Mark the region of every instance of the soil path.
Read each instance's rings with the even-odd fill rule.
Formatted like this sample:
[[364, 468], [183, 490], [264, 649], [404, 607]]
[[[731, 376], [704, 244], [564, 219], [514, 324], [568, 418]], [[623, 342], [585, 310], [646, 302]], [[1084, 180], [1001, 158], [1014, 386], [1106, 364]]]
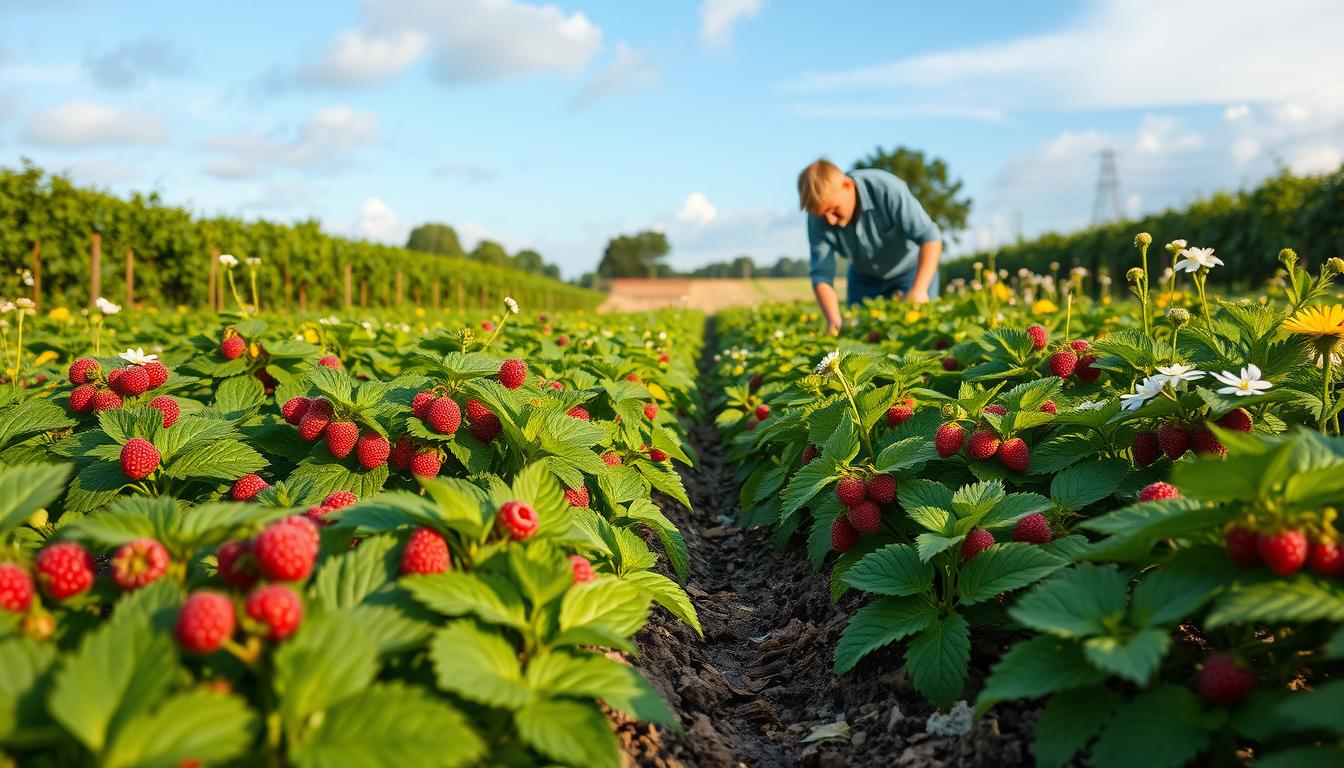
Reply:
[[[641, 654], [632, 661], [680, 716], [684, 733], [626, 721], [618, 726], [629, 766], [705, 766], [1011, 766], [1031, 764], [1029, 745], [1034, 711], [1008, 708], [978, 722], [970, 732], [959, 736], [932, 735], [926, 729], [933, 708], [915, 692], [902, 668], [901, 653], [891, 647], [873, 654], [840, 680], [832, 672], [832, 653], [848, 617], [866, 600], [853, 592], [832, 606], [827, 573], [813, 571], [799, 545], [779, 552], [763, 530], [741, 530], [734, 525], [738, 497], [713, 424], [693, 428], [691, 435], [701, 463], [682, 473], [694, 510], [661, 498], [659, 504], [686, 536], [692, 559], [687, 589], [699, 613], [705, 639], [660, 610], [636, 639]], [[998, 642], [975, 640], [967, 698], [973, 700], [987, 669], [1000, 652]], [[830, 729], [842, 731], [839, 738], [807, 739]], [[715, 351], [711, 324], [705, 360]]]

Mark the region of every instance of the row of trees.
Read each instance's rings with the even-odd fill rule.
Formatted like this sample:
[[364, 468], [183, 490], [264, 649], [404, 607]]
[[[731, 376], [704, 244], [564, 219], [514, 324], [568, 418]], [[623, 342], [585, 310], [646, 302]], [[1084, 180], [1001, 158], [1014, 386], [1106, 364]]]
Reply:
[[[1174, 239], [1184, 239], [1192, 246], [1213, 247], [1226, 266], [1217, 270], [1217, 278], [1222, 284], [1242, 288], [1258, 287], [1273, 277], [1278, 267], [1277, 253], [1283, 248], [1293, 248], [1307, 263], [1319, 263], [1331, 257], [1344, 255], [1344, 167], [1331, 174], [1296, 177], [1285, 169], [1253, 189], [1213, 194], [1182, 209], [1170, 209], [1134, 220], [1098, 226], [1069, 235], [1051, 233], [1033, 240], [1003, 247], [994, 252], [997, 266], [1012, 271], [1024, 267], [1044, 275], [1055, 262], [1063, 271], [1080, 265], [1095, 274], [1106, 273], [1112, 276], [1112, 291], [1126, 291], [1124, 274], [1138, 262], [1133, 243], [1135, 234], [1144, 230], [1153, 236], [1158, 270], [1166, 264], [1161, 246]], [[985, 262], [991, 254], [987, 251], [943, 265], [942, 279], [972, 278], [974, 262]]]
[[531, 249], [523, 249], [512, 255], [499, 243], [482, 238], [471, 251], [464, 251], [455, 228], [449, 225], [440, 223], [427, 223], [412, 229], [405, 247], [410, 250], [467, 259], [481, 264], [514, 269], [559, 280], [562, 275], [557, 265], [546, 263], [539, 253]]
[[[596, 306], [600, 294], [506, 265], [324, 235], [317, 220], [288, 224], [223, 217], [197, 217], [185, 209], [164, 205], [158, 194], [136, 194], [126, 200], [98, 191], [77, 187], [64, 175], [49, 175], [26, 160], [20, 170], [0, 169], [0, 294], [12, 298], [30, 293], [45, 304], [86, 305], [96, 292], [118, 302], [204, 307], [214, 305], [223, 281], [215, 257], [220, 253], [259, 258], [258, 277], [263, 309], [336, 309], [347, 305], [372, 307], [414, 303], [421, 306], [465, 309], [495, 307], [503, 295], [512, 295], [528, 307], [558, 309]], [[96, 276], [92, 252], [102, 253]]]

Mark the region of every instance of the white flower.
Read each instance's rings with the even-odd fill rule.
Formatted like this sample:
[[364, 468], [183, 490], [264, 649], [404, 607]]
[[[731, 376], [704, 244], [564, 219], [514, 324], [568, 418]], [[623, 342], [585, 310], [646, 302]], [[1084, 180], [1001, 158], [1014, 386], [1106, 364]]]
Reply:
[[16, 299], [14, 303], [19, 309], [26, 310], [34, 309], [36, 304], [29, 298], [24, 297]]
[[367, 331], [371, 331], [373, 327], [371, 322], [365, 321], [360, 324], [362, 328]]
[[157, 355], [145, 353], [143, 348], [128, 349], [124, 352], [120, 353], [118, 357], [130, 363], [137, 365], [144, 365], [157, 360]]
[[513, 298], [506, 296], [504, 298], [504, 302], [507, 306], [510, 312], [517, 315], [519, 312], [519, 307], [517, 303]]
[[1098, 411], [1104, 409], [1107, 404], [1105, 401], [1085, 401], [1077, 405], [1076, 409], [1080, 411], [1088, 410], [1091, 411]]
[[838, 349], [830, 352], [821, 359], [815, 370], [817, 375], [830, 375], [838, 367], [839, 363], [840, 353]]
[[657, 338], [660, 340], [666, 340], [667, 336], [666, 332], [660, 331]]
[[1181, 250], [1186, 248], [1188, 244], [1185, 239], [1176, 239], [1167, 244], [1166, 249], [1171, 252], [1178, 252]]
[[245, 260], [246, 264], [250, 266], [259, 266], [263, 261], [258, 257], [247, 257]]
[[116, 314], [121, 310], [120, 306], [100, 296], [95, 302], [96, 306], [103, 314], [108, 315]]
[[774, 333], [774, 337], [777, 339], [783, 339], [786, 335], [785, 331], [781, 329], [777, 329]]
[[34, 276], [30, 270], [25, 269], [22, 273], [22, 281], [24, 285], [30, 287], [34, 285]]
[[221, 254], [219, 257], [219, 263], [226, 267], [231, 268], [235, 266], [239, 263], [237, 258], [230, 254]]
[[0, 299], [0, 314], [7, 314], [15, 310], [16, 306], [14, 303], [6, 299]]
[[1189, 366], [1177, 362], [1167, 366], [1161, 366], [1157, 368], [1159, 375], [1152, 377], [1164, 384], [1170, 383], [1175, 388], [1183, 388], [1186, 382], [1194, 381], [1203, 377], [1206, 373]]
[[1235, 394], [1241, 396], [1255, 395], [1269, 389], [1273, 386], [1271, 382], [1262, 379], [1262, 372], [1256, 365], [1250, 364], [1241, 369], [1239, 376], [1227, 371], [1210, 374], [1215, 378], [1227, 385], [1217, 390], [1221, 394]]
[[1122, 409], [1132, 411], [1137, 410], [1149, 400], [1159, 394], [1167, 382], [1160, 377], [1147, 377], [1137, 385], [1134, 393], [1120, 395]]
[[1223, 261], [1214, 255], [1214, 248], [1196, 248], [1185, 248], [1178, 253], [1185, 258], [1176, 261], [1175, 269], [1189, 273], [1195, 272], [1202, 268], [1211, 269], [1216, 266], [1223, 265]]

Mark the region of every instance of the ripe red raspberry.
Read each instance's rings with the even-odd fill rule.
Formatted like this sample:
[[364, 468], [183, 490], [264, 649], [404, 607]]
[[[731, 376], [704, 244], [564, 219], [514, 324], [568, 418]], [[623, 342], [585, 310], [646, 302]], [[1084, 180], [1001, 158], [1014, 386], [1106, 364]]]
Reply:
[[1053, 540], [1054, 534], [1047, 519], [1044, 514], [1037, 512], [1025, 516], [1016, 523], [1013, 534], [1013, 541], [1039, 544], [1046, 544]]
[[942, 367], [945, 371], [952, 372], [958, 370], [960, 366], [958, 360], [954, 357], [949, 356], [942, 359]]
[[622, 462], [619, 456], [613, 452], [603, 453], [601, 457], [604, 463], [611, 467], [620, 466]]
[[1087, 354], [1079, 357], [1077, 365], [1074, 370], [1074, 375], [1081, 381], [1087, 383], [1092, 383], [1098, 380], [1103, 370], [1093, 367], [1093, 363], [1098, 359], [1096, 355]]
[[221, 354], [225, 359], [232, 360], [241, 357], [245, 350], [246, 346], [246, 342], [239, 336], [230, 336], [221, 342], [220, 350]]
[[167, 428], [172, 426], [178, 421], [181, 412], [180, 407], [176, 400], [172, 397], [167, 395], [161, 395], [152, 399], [149, 403], [149, 407], [153, 408], [160, 411], [162, 415], [162, 427]]
[[358, 500], [357, 495], [350, 491], [346, 490], [337, 490], [327, 495], [321, 504], [333, 510], [346, 508], [355, 504]]
[[649, 460], [660, 463], [668, 460], [668, 454], [660, 449], [654, 448], [649, 448], [648, 455]]
[[481, 327], [483, 330], [488, 332], [493, 331], [494, 327], [493, 323], [489, 321], [484, 321], [481, 323]]
[[451, 564], [449, 548], [445, 539], [437, 530], [427, 527], [419, 527], [411, 534], [402, 552], [400, 570], [401, 574], [434, 574], [446, 572]]
[[255, 474], [248, 474], [235, 481], [231, 491], [231, 498], [236, 501], [249, 501], [253, 499], [262, 491], [270, 487], [261, 477]]
[[367, 471], [385, 465], [390, 455], [390, 445], [387, 439], [376, 433], [370, 432], [362, 435], [357, 442], [357, 455], [360, 466]]
[[410, 437], [403, 435], [396, 442], [391, 449], [389, 460], [394, 468], [405, 471], [409, 469], [416, 450], [415, 446]]
[[122, 447], [120, 454], [120, 464], [124, 475], [133, 480], [140, 480], [146, 478], [158, 468], [160, 461], [160, 454], [153, 444], [142, 438], [129, 439]]
[[1261, 559], [1272, 571], [1281, 576], [1288, 576], [1298, 571], [1306, 563], [1308, 552], [1308, 545], [1306, 537], [1302, 531], [1294, 529], [1286, 529], [1276, 533], [1268, 534], [1262, 533], [1257, 538], [1257, 551]]
[[1256, 533], [1250, 530], [1234, 526], [1227, 528], [1225, 535], [1225, 547], [1230, 559], [1240, 567], [1248, 568], [1260, 565], [1261, 559], [1257, 545], [1258, 537]]
[[746, 423], [745, 429], [749, 431], [755, 430], [759, 423], [760, 422], [753, 417]]
[[658, 406], [654, 403], [650, 402], [643, 405], [643, 413], [646, 419], [653, 420], [657, 417], [658, 411]]
[[1083, 352], [1090, 349], [1090, 345], [1088, 341], [1081, 339], [1070, 341], [1070, 347], [1076, 352]]
[[348, 421], [337, 421], [329, 423], [325, 431], [327, 448], [330, 454], [336, 458], [345, 458], [353, 451], [359, 436], [359, 429], [357, 425]]
[[986, 406], [982, 409], [983, 413], [993, 414], [1001, 416], [1006, 415], [1007, 411], [1007, 408], [1001, 404], [993, 403]]
[[587, 410], [580, 406], [575, 406], [566, 411], [567, 415], [580, 420], [587, 421], [591, 421], [591, 416]]
[[888, 410], [886, 416], [888, 426], [893, 427], [903, 423], [913, 416], [913, 410], [903, 405], [893, 405]]
[[1158, 500], [1181, 498], [1180, 491], [1174, 486], [1166, 482], [1158, 481], [1147, 486], [1140, 491], [1138, 498], [1140, 502], [1144, 502]]
[[250, 541], [230, 540], [221, 545], [217, 557], [217, 573], [221, 580], [228, 586], [241, 590], [248, 590], [257, 582], [259, 575], [256, 559]]
[[966, 536], [963, 542], [962, 553], [963, 561], [968, 561], [994, 544], [995, 540], [993, 534], [983, 529], [973, 529]]
[[189, 596], [181, 608], [175, 628], [175, 636], [180, 646], [193, 653], [206, 654], [216, 652], [232, 635], [235, 628], [235, 615], [232, 603], [226, 596], [211, 591], [198, 591]]
[[285, 402], [282, 408], [282, 415], [285, 421], [292, 425], [298, 426], [304, 416], [307, 412], [312, 401], [309, 398], [300, 396], [291, 398]]
[[170, 562], [169, 554], [162, 544], [152, 539], [137, 539], [122, 545], [115, 553], [111, 561], [114, 579], [120, 588], [127, 591], [138, 589], [156, 580], [165, 574]]
[[109, 390], [99, 390], [93, 396], [90, 402], [90, 410], [96, 413], [105, 410], [111, 410], [121, 408], [123, 404], [122, 398], [116, 393]]
[[1238, 407], [1225, 414], [1215, 422], [1220, 426], [1227, 429], [1247, 433], [1251, 432], [1253, 425], [1253, 421], [1250, 413], [1243, 408]]
[[625, 380], [629, 382], [636, 383], [640, 383], [641, 379], [639, 375], [634, 373], [632, 373], [625, 376]]
[[856, 532], [863, 534], [874, 534], [880, 529], [881, 519], [881, 510], [873, 501], [864, 500], [854, 506], [849, 508], [846, 513], [850, 524]]
[[1041, 405], [1039, 410], [1044, 413], [1053, 414], [1057, 414], [1057, 408], [1053, 401], [1054, 400], [1047, 400]]
[[93, 377], [100, 369], [97, 361], [91, 358], [81, 358], [72, 362], [69, 367], [68, 376], [70, 382], [77, 385], [89, 383]]
[[296, 515], [273, 522], [257, 535], [253, 547], [261, 573], [267, 578], [285, 581], [294, 581], [306, 578], [311, 571], [318, 553], [319, 537], [317, 526], [306, 517]]
[[124, 372], [122, 368], [117, 368], [108, 372], [106, 378], [106, 382], [109, 388], [114, 391], [120, 392], [119, 380]]
[[140, 366], [132, 366], [119, 370], [120, 374], [112, 385], [112, 389], [125, 396], [138, 396], [149, 389], [149, 380], [147, 375]]
[[844, 515], [839, 515], [833, 523], [831, 534], [831, 545], [833, 550], [843, 554], [848, 552], [857, 542], [857, 533]]
[[897, 496], [897, 480], [890, 474], [877, 474], [868, 479], [865, 488], [865, 494], [868, 499], [879, 505], [891, 504]]
[[761, 403], [755, 410], [755, 415], [756, 419], [762, 421], [766, 419], [771, 413], [769, 406]]
[[334, 510], [326, 505], [318, 505], [308, 508], [305, 512], [305, 516], [314, 523], [321, 527], [325, 527], [335, 522], [323, 519]]
[[414, 455], [411, 460], [410, 469], [414, 476], [430, 478], [437, 476], [441, 468], [441, 460], [437, 453], [432, 450], [425, 450]]
[[500, 528], [514, 541], [521, 541], [531, 537], [537, 530], [539, 526], [539, 521], [535, 510], [529, 505], [517, 500], [507, 502], [498, 509], [497, 522]]
[[846, 507], [853, 507], [864, 501], [866, 497], [866, 485], [862, 478], [852, 475], [847, 475], [839, 479], [835, 488], [835, 494], [838, 500]]
[[466, 403], [465, 414], [468, 420], [474, 420], [491, 413], [487, 406], [475, 398], [469, 398]]
[[333, 415], [334, 411], [334, 407], [330, 401], [322, 397], [318, 397], [310, 400], [309, 411], [316, 414], [324, 417], [329, 421]]
[[34, 563], [38, 580], [44, 592], [53, 599], [61, 600], [89, 589], [94, 583], [94, 561], [92, 555], [81, 545], [71, 542], [60, 542], [45, 547], [36, 557]]
[[1131, 444], [1131, 449], [1136, 467], [1143, 467], [1149, 466], [1161, 456], [1162, 452], [1158, 442], [1157, 434], [1153, 431], [1145, 430], [1136, 433]]
[[165, 384], [169, 377], [169, 371], [163, 364], [157, 361], [152, 361], [142, 366], [148, 378], [150, 389], [155, 389]]
[[483, 442], [490, 443], [502, 430], [502, 426], [498, 417], [494, 413], [486, 411], [480, 418], [471, 420], [469, 430], [472, 436]]
[[246, 599], [245, 611], [249, 618], [265, 626], [267, 638], [273, 641], [283, 640], [295, 632], [301, 624], [304, 612], [301, 597], [288, 586], [278, 584], [260, 586]]
[[867, 334], [867, 342], [872, 344], [876, 344], [880, 342], [883, 336], [877, 331], [872, 331]]
[[88, 412], [91, 408], [93, 399], [97, 391], [96, 387], [92, 384], [81, 384], [71, 391], [69, 401], [69, 405], [72, 410], [78, 413]]
[[940, 426], [935, 433], [935, 446], [938, 453], [941, 457], [946, 458], [956, 454], [961, 448], [965, 439], [965, 430], [961, 425], [955, 422], [949, 422]]
[[1319, 575], [1330, 578], [1336, 578], [1344, 574], [1344, 549], [1337, 540], [1317, 540], [1310, 543], [1308, 561], [1312, 571]]
[[1198, 680], [1198, 687], [1201, 698], [1210, 706], [1216, 706], [1235, 703], [1250, 694], [1255, 689], [1255, 675], [1252, 670], [1240, 664], [1230, 656], [1223, 654], [1214, 654], [1206, 660]]
[[312, 443], [321, 437], [330, 424], [330, 417], [320, 412], [317, 408], [310, 406], [301, 419], [299, 425], [299, 434], [302, 439]]
[[411, 407], [415, 416], [423, 420], [427, 419], [430, 411], [430, 407], [438, 398], [430, 391], [420, 391], [415, 394], [412, 400]]
[[1004, 441], [999, 447], [997, 455], [1000, 463], [1005, 467], [1014, 472], [1024, 472], [1029, 468], [1030, 457], [1027, 445], [1021, 438], [1014, 437]]
[[1051, 374], [1060, 378], [1066, 378], [1073, 374], [1078, 362], [1078, 358], [1075, 353], [1070, 350], [1062, 349], [1053, 354], [1048, 360], [1048, 366]]
[[317, 365], [336, 370], [342, 369], [342, 364], [339, 358], [334, 355], [325, 355], [318, 360]]
[[569, 558], [571, 564], [573, 575], [572, 584], [578, 584], [592, 581], [596, 579], [596, 574], [590, 561], [585, 557], [578, 555], [570, 555]]
[[526, 381], [528, 370], [527, 364], [522, 360], [515, 358], [509, 358], [502, 363], [498, 375], [498, 379], [503, 386], [512, 390], [522, 387]]
[[555, 342], [557, 346], [563, 347], [568, 345], [569, 341], [568, 337], [564, 335], [561, 335], [556, 338]]
[[456, 402], [448, 397], [434, 398], [425, 410], [424, 420], [431, 429], [441, 434], [453, 434], [460, 428], [462, 417], [461, 410]]
[[579, 508], [587, 508], [591, 501], [590, 494], [586, 486], [581, 486], [579, 489], [573, 489], [565, 488], [563, 494], [566, 500], [571, 506]]
[[32, 601], [34, 588], [31, 578], [23, 568], [13, 563], [0, 564], [0, 609], [18, 613], [27, 613]]
[[1191, 437], [1191, 446], [1198, 455], [1211, 455], [1226, 456], [1228, 450], [1209, 429], [1202, 427], [1195, 430]]
[[968, 456], [976, 460], [987, 460], [994, 457], [998, 451], [1001, 443], [997, 435], [988, 429], [977, 429], [971, 436], [967, 445]]
[[1191, 436], [1188, 430], [1175, 423], [1165, 423], [1159, 426], [1157, 433], [1158, 444], [1165, 456], [1172, 461], [1179, 459], [1190, 448]]
[[817, 458], [820, 454], [819, 448], [812, 444], [808, 444], [804, 449], [801, 459], [804, 466]]
[[1046, 348], [1048, 341], [1048, 334], [1046, 329], [1040, 325], [1031, 325], [1026, 330], [1027, 335], [1031, 338], [1034, 349], [1038, 351]]

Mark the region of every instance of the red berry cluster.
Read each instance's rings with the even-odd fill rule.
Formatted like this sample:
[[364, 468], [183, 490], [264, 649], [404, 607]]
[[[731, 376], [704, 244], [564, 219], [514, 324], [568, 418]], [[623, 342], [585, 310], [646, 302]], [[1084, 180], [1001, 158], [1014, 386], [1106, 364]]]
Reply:
[[[1192, 426], [1175, 420], [1161, 423], [1155, 433], [1156, 448], [1170, 460], [1175, 461], [1192, 449], [1199, 455], [1226, 455], [1227, 451], [1212, 431], [1202, 424]], [[1136, 435], [1136, 441], [1142, 440], [1138, 448], [1132, 447], [1136, 463], [1142, 465], [1150, 464], [1156, 459], [1149, 437], [1140, 438]], [[1240, 408], [1236, 410], [1245, 415], [1249, 429], [1249, 414]]]
[[[958, 453], [964, 446], [970, 459], [984, 461], [996, 457], [1005, 468], [1017, 473], [1026, 472], [1030, 463], [1030, 453], [1026, 442], [1020, 437], [1001, 438], [987, 425], [978, 426], [967, 441], [965, 428], [959, 423], [955, 421], [945, 423], [936, 430], [934, 437], [936, 450], [941, 457], [948, 458]], [[1002, 414], [1007, 412], [1001, 405], [991, 405], [984, 408], [985, 412]]]
[[297, 426], [302, 439], [313, 442], [324, 436], [328, 452], [335, 458], [344, 459], [354, 452], [361, 467], [366, 470], [372, 470], [387, 463], [392, 450], [391, 445], [386, 437], [371, 429], [363, 429], [347, 416], [337, 417], [334, 406], [324, 398], [294, 397], [285, 402], [282, 408], [282, 415], [287, 422]]
[[887, 426], [894, 427], [903, 423], [913, 416], [916, 405], [916, 400], [912, 397], [905, 397], [898, 400], [889, 407], [886, 416]]
[[[81, 358], [72, 362], [68, 371], [69, 380], [74, 387], [70, 393], [68, 403], [70, 410], [77, 413], [95, 413], [99, 411], [121, 408], [127, 398], [136, 397], [163, 386], [171, 373], [162, 363], [155, 361], [112, 369], [104, 375], [97, 361], [91, 358]], [[171, 427], [180, 417], [180, 408], [175, 399], [161, 394], [150, 401], [149, 406], [163, 412], [163, 427]]]
[[832, 550], [843, 553], [849, 551], [857, 541], [858, 534], [874, 534], [880, 529], [882, 517], [882, 507], [893, 503], [897, 495], [897, 484], [895, 478], [887, 474], [875, 474], [865, 480], [857, 475], [847, 475], [841, 478], [835, 488], [836, 497], [846, 508], [845, 514], [838, 516], [832, 526]]
[[1249, 568], [1264, 565], [1279, 576], [1291, 576], [1305, 566], [1318, 575], [1329, 578], [1344, 577], [1344, 545], [1333, 536], [1310, 536], [1300, 528], [1280, 527], [1258, 531], [1242, 526], [1234, 525], [1227, 528], [1225, 534], [1225, 548], [1230, 558], [1240, 567]]

